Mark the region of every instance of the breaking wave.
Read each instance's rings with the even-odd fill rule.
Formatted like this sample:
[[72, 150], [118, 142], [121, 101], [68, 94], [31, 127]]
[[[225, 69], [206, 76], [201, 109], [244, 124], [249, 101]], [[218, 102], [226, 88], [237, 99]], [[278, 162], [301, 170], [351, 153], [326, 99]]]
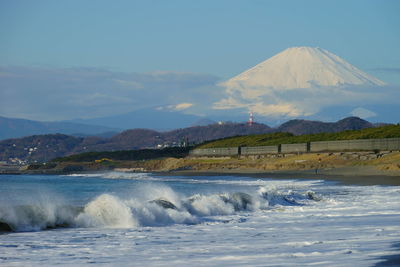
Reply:
[[278, 207], [307, 205], [315, 201], [320, 201], [322, 197], [311, 191], [301, 192], [290, 190], [283, 191], [265, 186], [260, 186], [257, 191], [251, 193], [245, 192], [230, 192], [214, 194], [197, 194], [189, 196], [182, 196], [170, 188], [164, 185], [144, 185], [134, 196], [122, 198], [111, 194], [102, 194], [93, 199], [83, 206], [75, 206], [50, 200], [37, 202], [29, 205], [0, 205], [0, 232], [19, 231], [35, 231], [65, 227], [96, 227], [119, 228], [133, 228], [143, 226], [162, 226], [174, 224], [196, 224], [216, 220], [212, 216], [240, 214], [242, 212], [251, 212], [259, 210], [272, 210]]

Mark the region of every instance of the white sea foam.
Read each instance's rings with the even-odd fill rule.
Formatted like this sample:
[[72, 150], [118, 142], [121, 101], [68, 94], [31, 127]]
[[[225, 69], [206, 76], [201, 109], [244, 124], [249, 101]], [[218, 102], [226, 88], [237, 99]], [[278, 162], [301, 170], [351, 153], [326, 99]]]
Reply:
[[79, 211], [79, 209], [65, 203], [62, 197], [45, 190], [35, 191], [35, 195], [28, 195], [20, 196], [18, 202], [14, 202], [14, 200], [4, 201], [0, 205], [0, 222], [5, 223], [15, 231], [35, 231], [63, 226], [70, 226], [74, 223], [74, 218]]
[[82, 213], [78, 215], [76, 219], [78, 226], [95, 227], [107, 227], [128, 228], [137, 226], [138, 224], [134, 217], [132, 215], [130, 208], [122, 201], [116, 197], [108, 194], [103, 194], [98, 197], [86, 205]]
[[[278, 266], [373, 266], [381, 257], [398, 253], [392, 245], [400, 240], [400, 208], [400, 187], [366, 186], [344, 186], [327, 183], [311, 183], [299, 181], [276, 181], [258, 186], [233, 184], [229, 191], [229, 177], [227, 183], [215, 191], [216, 183], [209, 183], [210, 193], [204, 190], [190, 194], [178, 188], [184, 185], [181, 179], [174, 188], [174, 182], [164, 184], [137, 182], [138, 187], [129, 194], [118, 195], [114, 192], [100, 193], [86, 202], [71, 221], [75, 228], [19, 233], [9, 233], [0, 237], [0, 266], [85, 265], [91, 263], [110, 266], [132, 265], [137, 266]], [[54, 221], [58, 209], [69, 203], [52, 201], [50, 195], [46, 202], [57, 207], [48, 209], [48, 221]], [[87, 178], [86, 182], [91, 182], [93, 178]], [[14, 207], [9, 203], [8, 208]]]
[[149, 173], [135, 173], [110, 171], [110, 172], [99, 173], [93, 174], [70, 174], [65, 176], [74, 177], [93, 178], [116, 179], [138, 180], [141, 181], [164, 182], [183, 182], [189, 184], [208, 184], [227, 185], [250, 186], [266, 186], [271, 187], [278, 186], [281, 188], [290, 188], [294, 189], [314, 186], [324, 183], [324, 180], [298, 180], [294, 179], [290, 180], [277, 180], [255, 179], [225, 179], [227, 176], [220, 179], [208, 179], [205, 177], [198, 178], [194, 178], [175, 176], [154, 176]]
[[94, 178], [99, 178], [99, 177], [103, 178], [112, 179], [138, 179], [136, 180], [144, 179], [148, 179], [152, 180], [154, 178], [149, 175], [150, 174], [144, 173], [133, 173], [123, 172], [109, 171], [111, 172], [93, 173], [83, 173], [69, 174], [64, 176], [71, 177]]
[[255, 211], [268, 208], [306, 204], [310, 200], [308, 192], [295, 192], [291, 190], [278, 190], [274, 187], [260, 186], [258, 190], [251, 193], [237, 192], [231, 192], [207, 194], [197, 194], [186, 196], [178, 193], [164, 184], [145, 183], [136, 187], [132, 194], [122, 198], [108, 193], [99, 195], [82, 207], [71, 205], [57, 201], [57, 197], [43, 201], [37, 200], [29, 205], [8, 205], [0, 208], [0, 222], [8, 224], [15, 231], [43, 230], [48, 228], [63, 227], [100, 227], [123, 228], [134, 228], [140, 226], [160, 226], [178, 223], [189, 224], [199, 223], [205, 220], [201, 217], [211, 216], [230, 215], [243, 211]]
[[190, 198], [187, 204], [188, 209], [192, 212], [203, 216], [216, 215], [226, 215], [234, 213], [234, 208], [231, 204], [226, 202], [218, 195], [205, 196], [205, 195], [196, 194]]

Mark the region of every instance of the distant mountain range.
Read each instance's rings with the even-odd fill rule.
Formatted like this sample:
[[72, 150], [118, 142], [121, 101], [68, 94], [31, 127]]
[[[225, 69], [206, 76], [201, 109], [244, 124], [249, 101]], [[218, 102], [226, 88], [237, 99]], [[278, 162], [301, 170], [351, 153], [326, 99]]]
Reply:
[[120, 131], [119, 129], [108, 127], [96, 125], [90, 125], [78, 123], [68, 122], [43, 122], [23, 119], [0, 117], [0, 139], [15, 138], [34, 135], [43, 134], [61, 133], [63, 134], [83, 136], [91, 135], [99, 135], [105, 137], [109, 137], [115, 134]]
[[117, 128], [123, 130], [137, 128], [142, 128], [158, 130], [169, 130], [186, 127], [194, 124], [204, 118], [199, 116], [187, 114], [177, 111], [171, 110], [167, 107], [159, 107], [155, 108], [149, 108], [137, 110], [128, 113], [111, 116], [88, 119], [81, 119], [73, 120], [70, 122], [92, 125], [101, 125], [112, 128]]
[[256, 123], [250, 126], [244, 123], [226, 123], [220, 124], [216, 123], [204, 126], [196, 126], [164, 132], [146, 129], [137, 129], [127, 130], [108, 138], [95, 136], [83, 137], [77, 137], [60, 134], [37, 135], [21, 138], [17, 138], [0, 141], [0, 160], [7, 160], [10, 158], [17, 158], [21, 160], [36, 161], [45, 161], [51, 158], [92, 151], [105, 151], [128, 150], [169, 146], [175, 146], [183, 142], [200, 143], [205, 141], [234, 136], [266, 133], [279, 131], [293, 133], [294, 135], [324, 132], [337, 132], [345, 130], [354, 130], [374, 127], [374, 125], [366, 121], [356, 117], [349, 117], [334, 123], [329, 123], [317, 121], [297, 120], [288, 121], [277, 128], [272, 128], [264, 124]]
[[48, 122], [36, 121], [23, 119], [0, 117], [0, 140], [11, 138], [15, 138], [41, 134], [53, 134], [57, 133], [77, 136], [81, 137], [90, 136], [110, 137], [121, 131], [130, 129], [139, 128], [154, 129], [152, 130], [163, 131], [192, 126], [207, 125], [216, 122], [200, 116], [186, 114], [176, 111], [168, 109], [168, 107], [159, 107], [153, 108], [142, 109], [127, 113], [113, 116], [88, 119], [79, 119], [66, 121]]

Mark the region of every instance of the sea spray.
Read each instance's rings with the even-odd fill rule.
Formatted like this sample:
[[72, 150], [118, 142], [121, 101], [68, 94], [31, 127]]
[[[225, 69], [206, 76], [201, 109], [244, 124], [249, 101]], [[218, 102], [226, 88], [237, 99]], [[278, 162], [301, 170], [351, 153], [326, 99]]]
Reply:
[[267, 201], [265, 204], [269, 208], [277, 206], [292, 206], [305, 205], [309, 203], [309, 201], [318, 201], [322, 200], [322, 197], [313, 191], [309, 190], [302, 192], [298, 192], [290, 189], [288, 190], [281, 190], [273, 186], [272, 187], [264, 186], [260, 186], [258, 190], [258, 194]]
[[136, 201], [141, 202], [148, 202], [157, 199], [165, 199], [169, 201], [173, 204], [179, 209], [181, 206], [181, 201], [184, 196], [178, 193], [168, 186], [160, 183], [147, 182], [141, 184], [134, 189], [131, 194]]
[[181, 224], [194, 224], [200, 222], [197, 218], [184, 209], [180, 209], [178, 210], [169, 208], [165, 208], [155, 202], [142, 202], [131, 200], [126, 202], [131, 206], [131, 210], [135, 217], [137, 219], [141, 226], [162, 226], [174, 224], [178, 223]]
[[188, 196], [177, 192], [167, 185], [158, 183], [140, 181], [135, 188], [118, 196], [112, 193], [105, 193], [94, 197], [84, 205], [80, 206], [66, 204], [59, 200], [63, 199], [55, 194], [40, 194], [29, 198], [31, 204], [17, 205], [8, 204], [0, 206], [0, 222], [5, 231], [9, 228], [14, 231], [34, 231], [60, 227], [84, 227], [107, 228], [134, 228], [142, 226], [162, 226], [176, 224], [195, 224], [209, 221], [211, 216], [233, 215], [242, 212], [251, 212], [259, 210], [272, 209], [278, 207], [307, 205], [312, 201], [317, 201], [322, 198], [311, 190], [302, 192], [290, 189], [278, 189], [273, 186], [259, 186], [258, 190], [254, 187], [243, 192], [199, 193]]
[[2, 223], [4, 227], [8, 226], [12, 231], [34, 231], [62, 227], [72, 227], [75, 223], [75, 219], [81, 210], [79, 207], [59, 205], [49, 202], [44, 205], [43, 203], [39, 204], [27, 205], [5, 206], [0, 206], [0, 223]]
[[191, 213], [196, 214], [201, 216], [220, 215], [226, 215], [234, 213], [234, 207], [230, 204], [225, 201], [220, 195], [204, 195], [196, 194], [188, 199], [185, 206]]
[[83, 212], [76, 218], [77, 225], [85, 227], [106, 227], [125, 228], [129, 228], [133, 227], [138, 226], [138, 223], [132, 215], [130, 208], [121, 200], [117, 197], [107, 194], [103, 194], [98, 197], [86, 205]]

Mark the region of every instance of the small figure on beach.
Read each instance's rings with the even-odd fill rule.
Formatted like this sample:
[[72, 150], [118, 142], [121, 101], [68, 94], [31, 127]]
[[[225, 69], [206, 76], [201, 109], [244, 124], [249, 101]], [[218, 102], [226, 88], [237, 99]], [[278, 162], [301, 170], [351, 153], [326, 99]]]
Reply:
[[321, 159], [320, 157], [318, 160], [318, 164], [315, 170], [315, 174], [318, 174], [318, 169], [320, 165], [322, 160]]

